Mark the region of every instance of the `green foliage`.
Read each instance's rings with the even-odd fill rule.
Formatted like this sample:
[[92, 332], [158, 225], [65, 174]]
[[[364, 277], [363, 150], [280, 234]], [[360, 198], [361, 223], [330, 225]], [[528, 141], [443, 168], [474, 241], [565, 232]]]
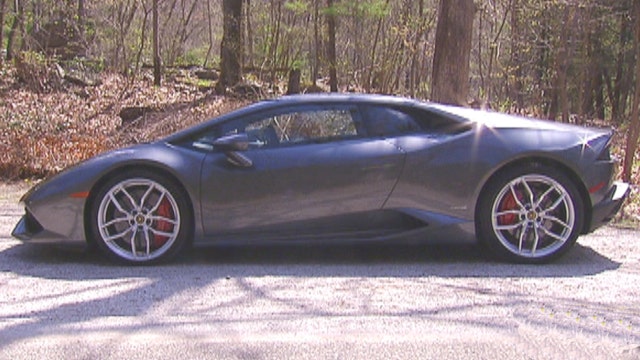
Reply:
[[387, 17], [390, 13], [390, 8], [387, 0], [365, 0], [367, 1], [348, 2], [349, 5], [353, 6], [353, 11], [359, 14], [363, 14], [368, 17], [376, 19], [383, 18]]
[[336, 2], [332, 7], [323, 7], [321, 10], [321, 14], [327, 16], [344, 16], [353, 17], [357, 16], [375, 19], [384, 18], [390, 15], [391, 9], [387, 0], [363, 0], [359, 1], [348, 1]]
[[208, 47], [204, 46], [201, 47], [188, 49], [185, 53], [178, 56], [175, 61], [174, 65], [178, 66], [182, 66], [201, 65], [204, 63], [207, 53]]
[[307, 61], [303, 58], [299, 58], [301, 59], [296, 59], [291, 63], [290, 68], [293, 69], [302, 69], [306, 67], [307, 65]]
[[306, 2], [308, 1], [302, 0], [290, 0], [285, 2], [284, 7], [285, 9], [294, 13], [298, 15], [303, 15], [310, 12], [310, 4]]

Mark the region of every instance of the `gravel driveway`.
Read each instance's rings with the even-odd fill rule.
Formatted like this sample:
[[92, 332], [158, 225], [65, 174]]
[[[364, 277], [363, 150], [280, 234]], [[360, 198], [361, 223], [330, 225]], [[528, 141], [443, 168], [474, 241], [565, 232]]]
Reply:
[[8, 235], [22, 211], [15, 202], [26, 186], [0, 184], [0, 359], [148, 359], [152, 358], [183, 359], [206, 358], [252, 359], [320, 358], [407, 359], [640, 359], [640, 232], [607, 227], [580, 239], [577, 247], [561, 260], [547, 266], [519, 266], [492, 262], [479, 255], [475, 245], [370, 246], [223, 248], [198, 249], [170, 265], [153, 267], [117, 267], [92, 254], [72, 253], [19, 243]]

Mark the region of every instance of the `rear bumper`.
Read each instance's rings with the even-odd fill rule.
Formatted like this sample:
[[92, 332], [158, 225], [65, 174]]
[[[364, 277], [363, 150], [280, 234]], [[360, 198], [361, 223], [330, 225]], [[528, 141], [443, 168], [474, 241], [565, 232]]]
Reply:
[[615, 182], [602, 201], [597, 204], [593, 207], [590, 227], [588, 228], [587, 232], [590, 232], [605, 224], [611, 220], [620, 209], [629, 193], [630, 189], [629, 184], [621, 182]]

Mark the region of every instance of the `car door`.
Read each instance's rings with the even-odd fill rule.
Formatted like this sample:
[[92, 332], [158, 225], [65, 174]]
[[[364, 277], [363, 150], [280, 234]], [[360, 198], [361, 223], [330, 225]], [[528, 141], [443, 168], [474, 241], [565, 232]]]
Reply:
[[261, 114], [228, 121], [215, 130], [219, 136], [244, 133], [248, 135], [252, 145], [241, 154], [251, 161], [251, 166], [243, 167], [230, 163], [224, 153], [214, 151], [207, 155], [203, 163], [201, 182], [203, 225], [206, 236], [244, 229], [259, 229], [263, 227], [300, 221], [378, 210], [382, 208], [393, 188], [401, 172], [404, 160], [404, 153], [392, 144], [382, 139], [368, 138], [362, 125], [360, 114], [356, 106], [323, 104], [311, 106], [290, 106], [274, 109]]
[[[461, 218], [468, 217], [473, 211], [473, 206], [469, 207], [478, 180], [470, 180], [478, 177], [484, 165], [476, 151], [475, 138], [470, 135], [470, 123], [461, 122], [438, 113], [419, 108], [399, 107], [368, 106], [362, 110], [366, 121], [366, 127], [370, 134], [383, 136], [406, 152], [406, 161], [398, 182], [385, 205], [386, 209], [404, 209], [411, 212], [413, 217], [420, 217], [427, 222], [433, 220], [431, 214], [441, 214]], [[475, 158], [475, 163], [469, 161]]]

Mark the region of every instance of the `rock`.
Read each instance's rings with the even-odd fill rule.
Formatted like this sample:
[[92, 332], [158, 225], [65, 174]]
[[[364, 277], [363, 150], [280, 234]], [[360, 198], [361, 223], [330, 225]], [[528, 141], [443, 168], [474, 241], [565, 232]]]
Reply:
[[63, 17], [45, 24], [31, 34], [31, 37], [36, 45], [36, 49], [50, 55], [55, 54], [59, 56], [64, 60], [72, 59], [85, 54], [86, 50], [83, 45], [76, 27]]
[[212, 83], [208, 85], [200, 84], [197, 87], [199, 92], [205, 93], [211, 91], [215, 89], [214, 84]]
[[262, 93], [262, 89], [259, 85], [244, 82], [243, 83], [239, 83], [235, 85], [231, 88], [232, 93], [236, 95], [247, 97], [259, 97]]
[[217, 81], [219, 78], [219, 74], [214, 70], [198, 70], [194, 72], [194, 75], [198, 78], [202, 80], [206, 80]]
[[98, 86], [102, 84], [100, 78], [90, 73], [81, 71], [71, 70], [64, 75], [64, 79], [72, 84], [85, 87], [90, 86]]
[[119, 116], [122, 120], [122, 125], [125, 125], [143, 116], [148, 113], [153, 111], [152, 107], [142, 106], [135, 106], [131, 107], [125, 107], [120, 110]]
[[85, 100], [89, 99], [90, 97], [90, 95], [85, 88], [81, 88], [80, 90], [74, 92], [75, 95]]
[[322, 93], [326, 91], [321, 87], [317, 85], [313, 84], [308, 86], [303, 89], [303, 93]]

